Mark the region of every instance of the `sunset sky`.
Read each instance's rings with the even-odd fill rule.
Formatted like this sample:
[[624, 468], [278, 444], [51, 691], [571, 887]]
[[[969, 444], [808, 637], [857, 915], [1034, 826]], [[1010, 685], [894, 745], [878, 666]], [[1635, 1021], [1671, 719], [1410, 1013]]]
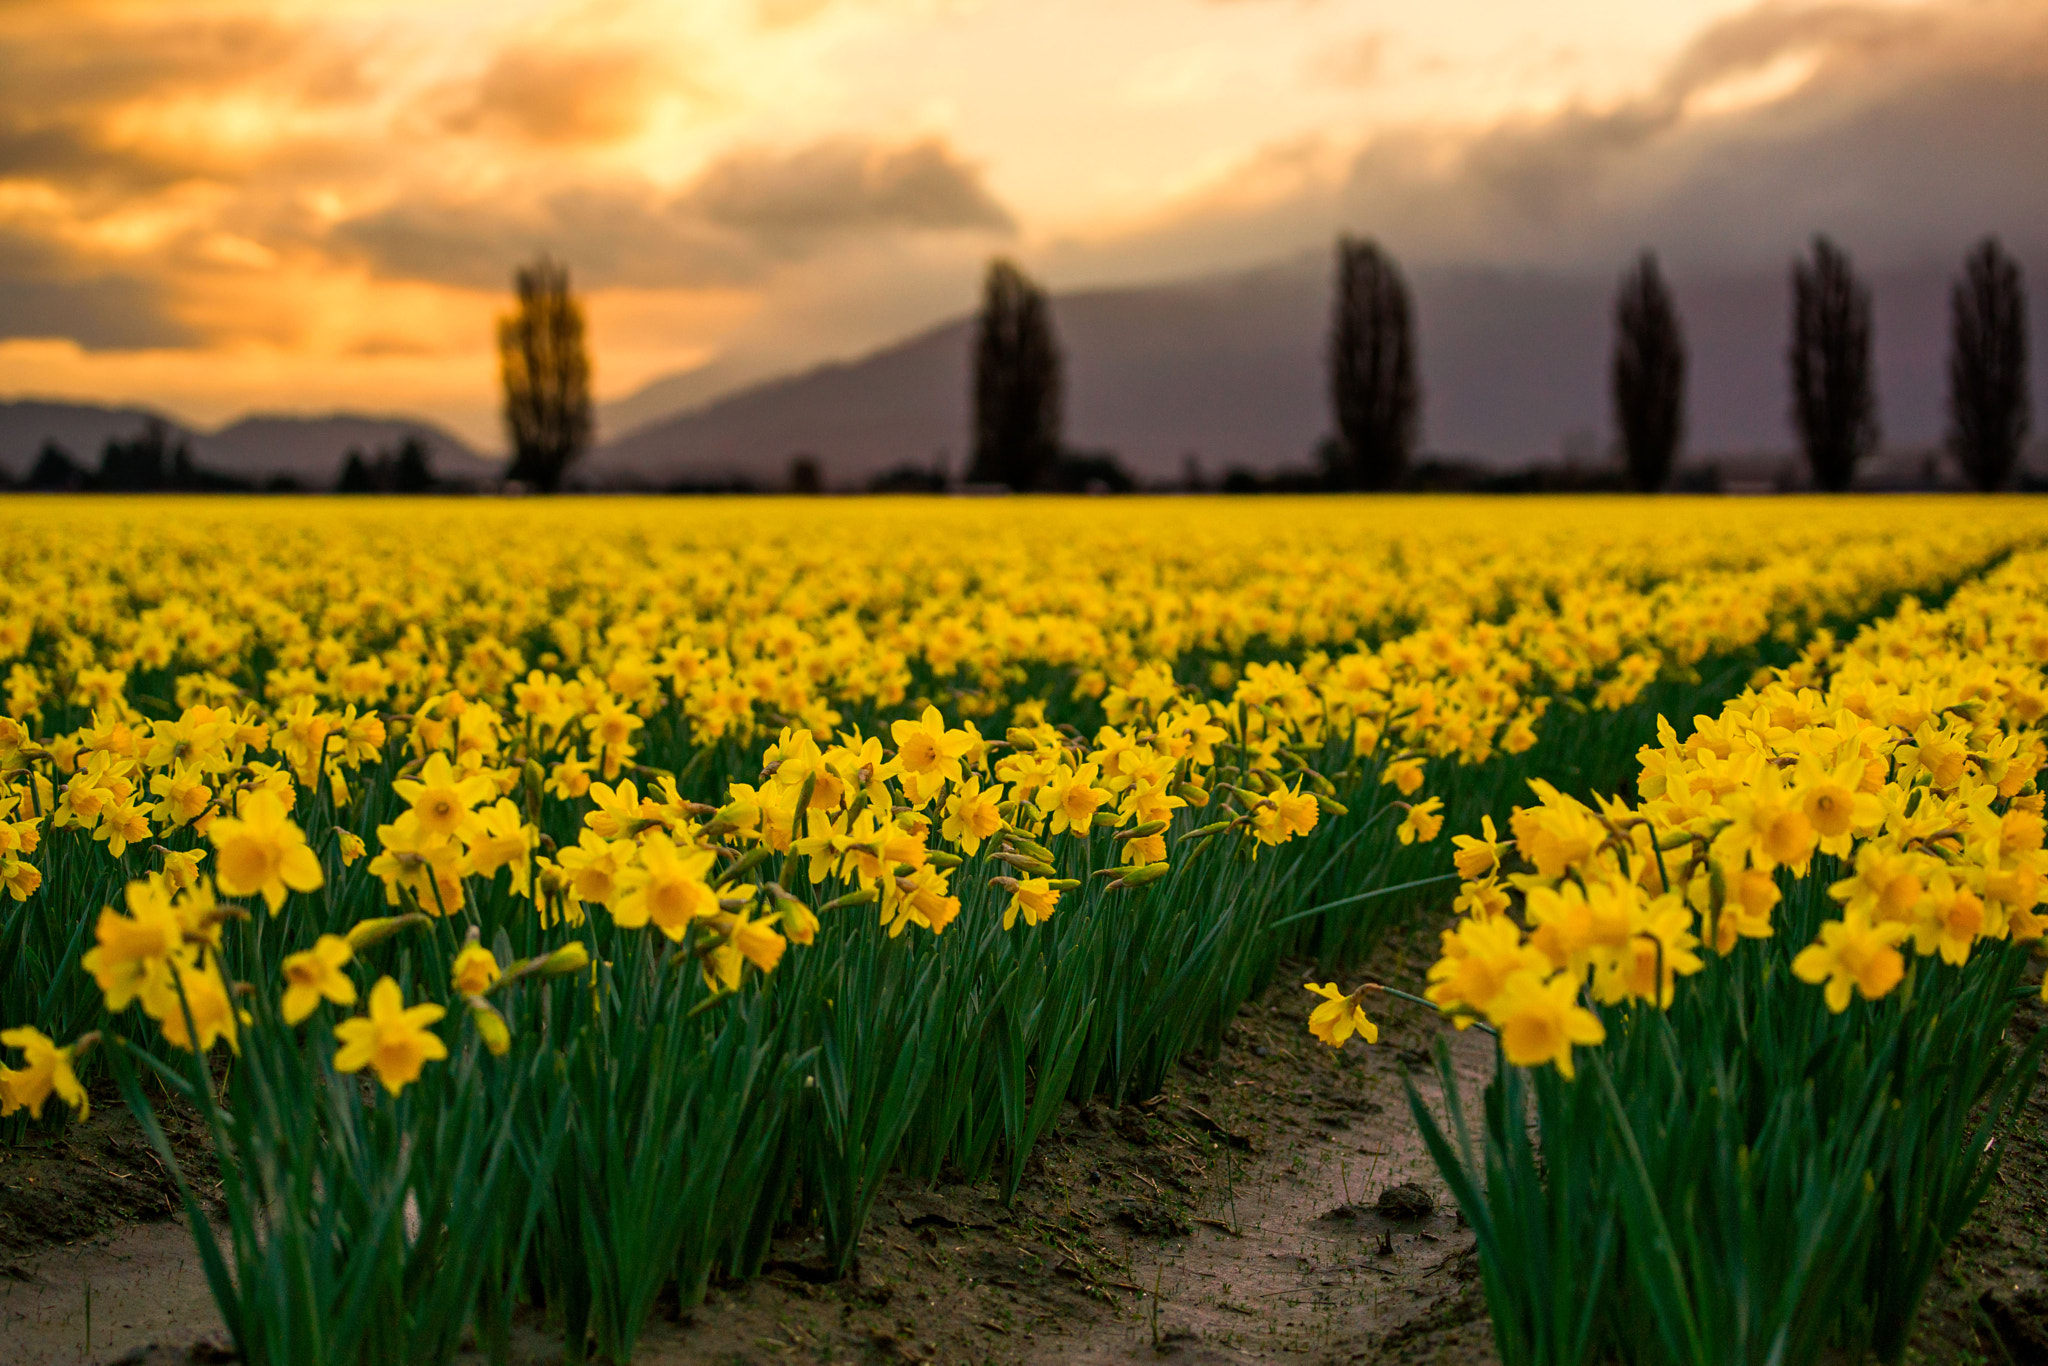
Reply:
[[1985, 230], [2034, 250], [2048, 237], [2048, 0], [1805, 4], [1707, 0], [910, 0], [447, 0], [202, 3], [0, 0], [0, 394], [136, 400], [206, 423], [251, 410], [421, 412], [488, 448], [498, 447], [491, 331], [513, 265], [542, 248], [566, 258], [589, 298], [600, 399], [707, 361], [748, 376], [860, 351], [970, 307], [983, 262], [1006, 252], [1059, 288], [1155, 280], [1253, 264], [1324, 246], [1338, 229], [1376, 233], [1404, 258], [1609, 273], [1639, 245], [1658, 245], [1676, 270], [1778, 268], [1815, 228], [1834, 230], [1866, 261], [1953, 257]]

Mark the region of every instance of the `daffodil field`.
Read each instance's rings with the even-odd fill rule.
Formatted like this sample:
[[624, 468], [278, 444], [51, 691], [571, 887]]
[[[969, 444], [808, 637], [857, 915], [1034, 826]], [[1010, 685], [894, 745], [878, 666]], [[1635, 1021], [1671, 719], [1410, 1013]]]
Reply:
[[[2030, 1088], [2047, 1035], [2007, 1041], [2028, 960], [2047, 930], [2040, 720], [2048, 711], [2048, 553], [2022, 548], [1930, 610], [1914, 600], [1842, 641], [1827, 632], [1681, 735], [1663, 717], [1639, 756], [1635, 800], [1573, 797], [1539, 782], [1502, 841], [1488, 819], [1478, 837], [1457, 836], [1462, 916], [1443, 935], [1427, 998], [1459, 1021], [1495, 1030], [1506, 1066], [1488, 1095], [1479, 1143], [1451, 1096], [1449, 1134], [1411, 1094], [1411, 1106], [1478, 1237], [1497, 1340], [1505, 1361], [1814, 1361], [1831, 1344], [1899, 1360], [1929, 1276], [1996, 1174], [1995, 1140]], [[1366, 992], [1330, 1003], [1354, 1022]]]
[[1399, 499], [1214, 500], [11, 500], [0, 507], [0, 1044], [0, 1143], [87, 1108], [90, 1088], [112, 1086], [172, 1163], [154, 1115], [172, 1105], [203, 1116], [220, 1161], [224, 1217], [186, 1201], [215, 1298], [250, 1362], [447, 1362], [467, 1339], [501, 1360], [517, 1319], [559, 1330], [566, 1359], [626, 1362], [656, 1298], [759, 1272], [775, 1236], [812, 1229], [843, 1272], [888, 1175], [1017, 1183], [1065, 1101], [1147, 1096], [1290, 959], [1320, 962], [1318, 1036], [1373, 1039], [1374, 952], [1389, 928], [1456, 914], [1421, 996], [1453, 1023], [1494, 1033], [1502, 1062], [1478, 1119], [1413, 1106], [1478, 1241], [1504, 1361], [1808, 1361], [1827, 1344], [1897, 1357], [1928, 1274], [1991, 1177], [1987, 1143], [2031, 1081], [2038, 1050], [2006, 1042], [2044, 890], [2040, 719], [2048, 707], [2048, 513], [2020, 500]]

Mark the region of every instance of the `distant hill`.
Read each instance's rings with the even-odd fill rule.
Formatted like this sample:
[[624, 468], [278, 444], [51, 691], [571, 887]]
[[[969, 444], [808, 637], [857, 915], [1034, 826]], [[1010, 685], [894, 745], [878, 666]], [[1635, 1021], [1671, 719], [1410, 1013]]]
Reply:
[[874, 474], [908, 461], [927, 467], [944, 451], [960, 473], [960, 448], [967, 418], [964, 387], [967, 323], [953, 323], [852, 363], [826, 365], [796, 376], [754, 385], [677, 417], [649, 423], [597, 448], [576, 468], [577, 479], [592, 482], [750, 479], [761, 484], [781, 484], [794, 453], [819, 452], [828, 484], [837, 487], [863, 483]]
[[[30, 400], [0, 403], [0, 468], [11, 478], [22, 478], [33, 466], [45, 442], [54, 442], [83, 464], [96, 466], [102, 449], [109, 440], [127, 440], [138, 434], [152, 417], [162, 420], [162, 415], [140, 407], [117, 407]], [[174, 421], [168, 423], [174, 430], [183, 431]]]
[[428, 448], [431, 469], [437, 478], [470, 481], [496, 477], [502, 462], [482, 457], [453, 434], [433, 423], [416, 418], [334, 414], [322, 416], [252, 415], [194, 439], [194, 459], [204, 467], [243, 478], [262, 478], [288, 473], [310, 486], [328, 486], [337, 479], [350, 448], [369, 453], [397, 447], [408, 437], [418, 437]]
[[16, 479], [30, 470], [46, 440], [64, 447], [81, 467], [96, 468], [106, 442], [133, 438], [152, 417], [165, 422], [176, 435], [190, 442], [195, 463], [210, 471], [258, 481], [286, 474], [309, 488], [332, 487], [351, 448], [370, 453], [399, 444], [410, 435], [427, 444], [436, 477], [457, 480], [481, 480], [496, 476], [500, 462], [484, 458], [437, 424], [414, 418], [336, 414], [320, 416], [254, 415], [213, 431], [191, 428], [145, 408], [25, 400], [0, 403], [0, 468]]
[[[1114, 449], [1143, 480], [1175, 479], [1191, 453], [1211, 480], [1233, 465], [1260, 471], [1305, 463], [1327, 428], [1323, 351], [1329, 301], [1328, 262], [1317, 254], [1258, 271], [1167, 285], [1059, 295], [1053, 313], [1067, 363], [1067, 439], [1073, 447]], [[794, 454], [816, 455], [828, 486], [852, 487], [889, 468], [946, 460], [957, 478], [966, 464], [969, 320], [963, 317], [861, 358], [734, 390], [624, 433], [593, 452], [580, 474], [590, 480], [783, 482]], [[1611, 279], [1523, 270], [1431, 267], [1413, 272], [1425, 399], [1424, 444], [1431, 451], [1496, 465], [1603, 457], [1611, 442], [1607, 389]], [[1671, 270], [1692, 356], [1687, 450], [1697, 455], [1782, 453], [1791, 448], [1784, 360], [1789, 314], [1786, 281], [1779, 271], [1697, 278]], [[1909, 450], [1935, 444], [1942, 434], [1947, 286], [1953, 264], [1929, 264], [1873, 273], [1881, 415], [1887, 446]], [[2036, 318], [2048, 316], [2048, 261], [2032, 261]], [[2036, 347], [2035, 393], [2048, 396], [2048, 344]]]
[[702, 406], [762, 378], [764, 370], [720, 358], [692, 369], [660, 376], [624, 397], [600, 402], [596, 405], [596, 427], [601, 442], [637, 428]]

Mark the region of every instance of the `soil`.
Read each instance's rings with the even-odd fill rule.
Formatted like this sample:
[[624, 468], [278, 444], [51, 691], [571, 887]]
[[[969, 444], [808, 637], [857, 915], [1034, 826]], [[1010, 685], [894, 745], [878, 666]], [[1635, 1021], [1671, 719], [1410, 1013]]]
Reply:
[[[1305, 1030], [1312, 998], [1293, 976], [1244, 1009], [1215, 1059], [1188, 1058], [1158, 1097], [1115, 1111], [1093, 1106], [1071, 1112], [1037, 1152], [1012, 1208], [968, 1187], [892, 1191], [865, 1238], [857, 1283], [816, 1286], [785, 1270], [723, 1292], [684, 1322], [653, 1325], [636, 1360], [652, 1363], [804, 1361], [1082, 1364], [1169, 1360], [1182, 1366], [1232, 1362], [1493, 1362], [1471, 1240], [1418, 1139], [1404, 1096], [1409, 1076], [1432, 1104], [1438, 1093], [1429, 1047], [1442, 1029], [1430, 1012], [1388, 1002], [1379, 1045], [1327, 1050]], [[1475, 1098], [1491, 1065], [1491, 1045], [1477, 1033], [1451, 1036], [1459, 1076]]]
[[[1380, 997], [1381, 1042], [1330, 1051], [1305, 1032], [1312, 998], [1293, 974], [1245, 1007], [1215, 1056], [1186, 1058], [1159, 1097], [1118, 1110], [1072, 1107], [1034, 1155], [1018, 1197], [1007, 1209], [986, 1186], [893, 1184], [876, 1207], [855, 1274], [834, 1283], [823, 1274], [821, 1245], [795, 1238], [779, 1243], [763, 1278], [714, 1288], [703, 1306], [657, 1311], [634, 1358], [645, 1366], [787, 1362], [1013, 1364], [1160, 1362], [1191, 1366], [1244, 1362], [1478, 1365], [1495, 1361], [1471, 1239], [1422, 1147], [1405, 1100], [1409, 1083], [1434, 1107], [1438, 1088], [1429, 1050], [1446, 1038], [1469, 1105], [1492, 1067], [1488, 1040], [1448, 1030], [1428, 1011]], [[12, 1363], [124, 1362], [144, 1366], [223, 1360], [220, 1332], [181, 1221], [158, 1217], [177, 1197], [136, 1158], [142, 1139], [115, 1101], [86, 1126], [0, 1164], [0, 1225], [11, 1260], [0, 1268], [0, 1359]], [[2000, 1179], [1936, 1276], [1909, 1362], [2048, 1363], [2048, 1087], [2003, 1145]], [[559, 1361], [559, 1339], [528, 1323], [516, 1348], [521, 1364]], [[2030, 1001], [2014, 1030], [2021, 1039], [2048, 1022], [2048, 1011]], [[92, 1286], [92, 1352], [84, 1352], [85, 1285]], [[1392, 982], [1414, 977], [1396, 957], [1382, 963]]]
[[[0, 1269], [0, 1359], [12, 1366], [73, 1366], [83, 1362], [234, 1360], [183, 1215], [134, 1225], [53, 1247]], [[154, 1356], [136, 1354], [156, 1343], [176, 1344]]]
[[[175, 1182], [110, 1084], [93, 1087], [89, 1120], [60, 1127], [47, 1123], [49, 1113], [63, 1108], [53, 1100], [46, 1108], [46, 1125], [31, 1127], [18, 1143], [0, 1146], [0, 1259], [55, 1244], [72, 1243], [134, 1223], [168, 1218], [182, 1210]], [[165, 1102], [156, 1111], [175, 1155], [203, 1201], [218, 1193], [218, 1178], [204, 1124], [183, 1109]]]
[[[2019, 1121], [1999, 1139], [2000, 1163], [1996, 1178], [1972, 1220], [1948, 1250], [1930, 1285], [1906, 1360], [1911, 1363], [2010, 1363], [2014, 1366], [2048, 1366], [2048, 1084], [2036, 1085]], [[2048, 1023], [2048, 1012], [2038, 994], [2031, 993], [2015, 1017], [2012, 1037], [2022, 1045]]]

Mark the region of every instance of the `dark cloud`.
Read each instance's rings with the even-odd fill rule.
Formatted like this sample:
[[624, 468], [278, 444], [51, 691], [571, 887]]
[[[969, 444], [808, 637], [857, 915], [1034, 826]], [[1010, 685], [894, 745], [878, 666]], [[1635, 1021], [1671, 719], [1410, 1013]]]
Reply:
[[373, 92], [362, 70], [362, 56], [310, 30], [259, 19], [177, 20], [105, 23], [90, 13], [35, 12], [40, 24], [11, 29], [0, 41], [0, 178], [32, 178], [76, 190], [135, 195], [194, 178], [237, 179], [258, 164], [274, 165], [303, 159], [288, 138], [259, 155], [243, 147], [209, 147], [203, 139], [168, 140], [151, 136], [154, 107], [166, 102], [215, 101], [234, 94], [262, 95], [283, 106], [313, 110], [364, 100]]
[[56, 21], [11, 35], [0, 47], [0, 85], [10, 106], [73, 110], [104, 107], [140, 98], [193, 93], [207, 94], [273, 80], [300, 67], [309, 56], [318, 80], [308, 83], [311, 91], [334, 88], [335, 64], [343, 54], [319, 49], [312, 31], [263, 19], [169, 20], [109, 25], [82, 14], [73, 22]]
[[713, 222], [779, 242], [795, 243], [840, 232], [877, 229], [1010, 231], [1012, 218], [988, 193], [975, 170], [959, 160], [943, 142], [931, 138], [901, 148], [878, 148], [850, 140], [829, 141], [785, 155], [742, 151], [713, 164], [686, 195], [686, 202]]
[[[1570, 110], [1544, 121], [1501, 126], [1467, 144], [1447, 175], [1419, 181], [1368, 152], [1355, 167], [1343, 201], [1354, 213], [1399, 207], [1421, 228], [1432, 219], [1468, 254], [1512, 258], [1521, 247], [1543, 259], [1569, 259], [1575, 251], [1624, 249], [1633, 237], [1725, 261], [1787, 249], [1819, 227], [1861, 237], [1888, 259], [1940, 250], [1992, 227], [2036, 236], [2048, 207], [2048, 186], [2037, 170], [2048, 163], [2048, 11], [2015, 3], [1943, 12], [1845, 4], [1798, 11], [1770, 5], [1707, 30], [1676, 60], [1654, 94], [1606, 112]], [[1812, 63], [1812, 74], [1789, 95], [1723, 113], [1697, 111], [1698, 98], [1794, 57]]]
[[580, 284], [657, 288], [738, 285], [758, 279], [767, 262], [738, 235], [722, 231], [641, 189], [577, 188], [556, 192], [537, 205], [524, 208], [498, 202], [408, 203], [341, 225], [334, 236], [340, 249], [360, 256], [379, 275], [473, 288], [498, 289], [506, 284], [514, 265], [544, 250], [568, 260]]
[[[1322, 137], [1275, 145], [1205, 198], [1143, 232], [1113, 243], [1068, 244], [1047, 256], [1056, 273], [1108, 279], [1259, 259], [1314, 244], [1341, 230], [1370, 232], [1413, 260], [1604, 270], [1648, 244], [1679, 260], [1715, 268], [1783, 262], [1816, 230], [1831, 231], [1872, 262], [1950, 257], [1985, 231], [2048, 246], [2048, 31], [2048, 9], [2030, 0], [1992, 0], [1968, 6], [1901, 8], [1881, 4], [1765, 5], [1702, 31], [1638, 97], [1604, 109], [1576, 107], [1472, 131], [1422, 125], [1385, 131], [1347, 154]], [[1723, 100], [1773, 72], [1805, 77], [1794, 89]]]
[[96, 272], [52, 244], [0, 229], [0, 339], [68, 339], [89, 350], [182, 346], [197, 340], [195, 333], [172, 315], [161, 283], [131, 274]]
[[526, 141], [545, 144], [615, 142], [639, 133], [662, 83], [655, 68], [644, 54], [628, 49], [561, 50], [539, 47], [515, 47], [499, 53], [476, 83], [470, 97], [444, 118], [444, 125], [456, 132], [503, 132]]
[[75, 189], [130, 193], [156, 190], [198, 174], [204, 164], [188, 156], [172, 156], [113, 144], [85, 121], [66, 118], [26, 117], [0, 112], [0, 179], [34, 178]]
[[499, 288], [514, 263], [542, 249], [566, 258], [586, 284], [652, 288], [729, 286], [756, 282], [780, 265], [810, 257], [834, 241], [920, 232], [1010, 231], [1011, 219], [980, 182], [978, 173], [935, 140], [889, 149], [837, 140], [789, 153], [740, 152], [718, 160], [680, 193], [665, 197], [638, 185], [564, 188], [530, 207], [493, 201], [405, 204], [341, 225], [337, 239], [384, 275], [484, 288]]
[[1911, 50], [1941, 43], [1955, 21], [1935, 12], [1875, 8], [1866, 4], [1828, 4], [1795, 8], [1768, 2], [1755, 9], [1715, 23], [1696, 37], [1667, 69], [1660, 93], [1668, 106], [1722, 78], [1760, 68], [1791, 52], [1817, 50], [1839, 62], [1866, 64], [1910, 56]]

